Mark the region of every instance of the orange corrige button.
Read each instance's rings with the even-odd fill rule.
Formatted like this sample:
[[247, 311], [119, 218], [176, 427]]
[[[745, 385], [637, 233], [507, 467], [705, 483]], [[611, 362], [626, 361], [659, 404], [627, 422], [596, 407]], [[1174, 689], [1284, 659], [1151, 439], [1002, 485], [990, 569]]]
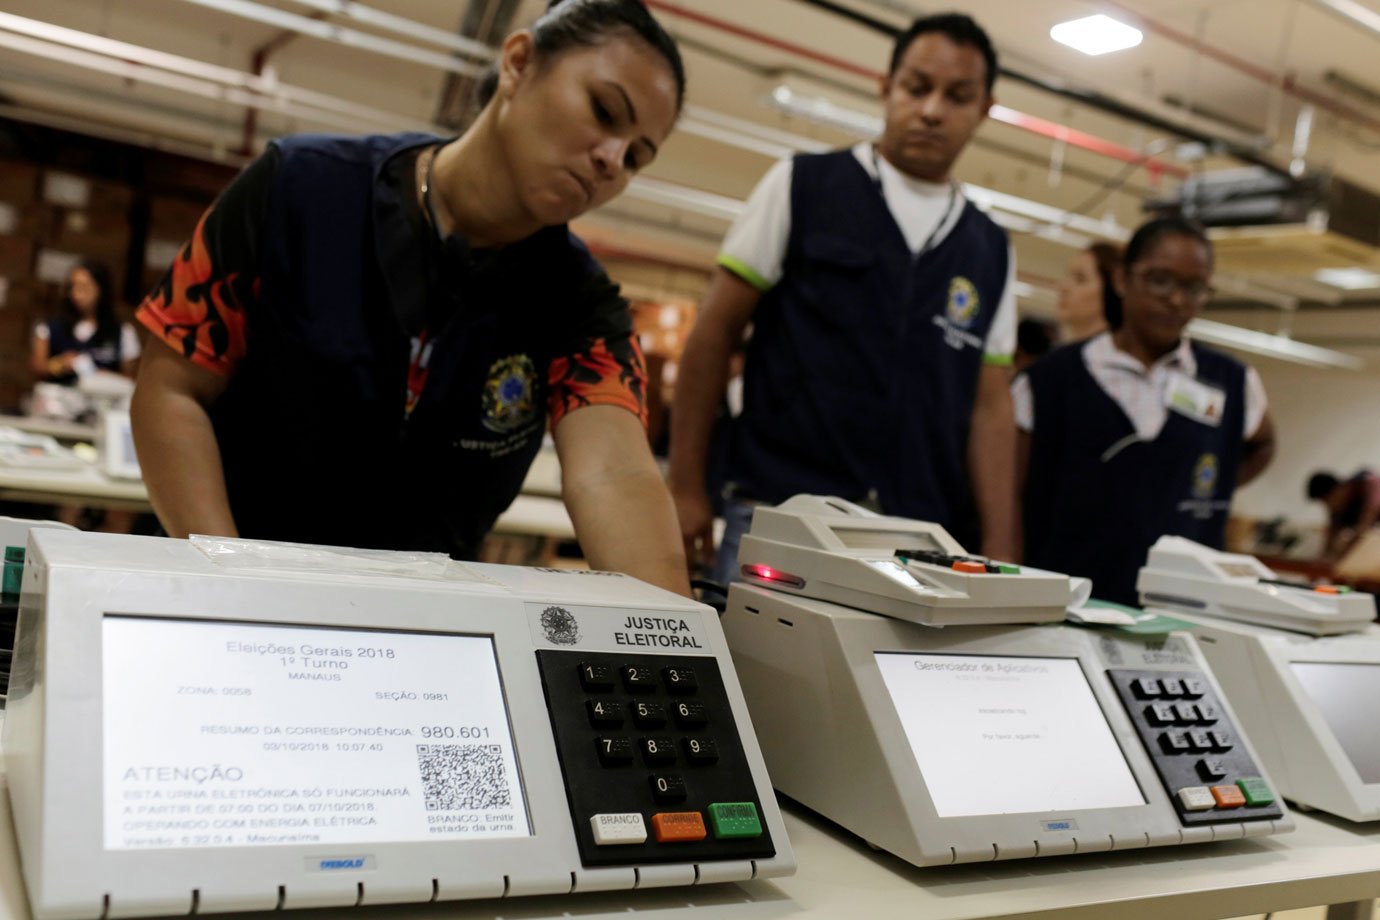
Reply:
[[656, 840], [663, 843], [672, 842], [692, 842], [704, 840], [708, 834], [702, 815], [698, 812], [655, 813], [651, 819]]
[[952, 569], [959, 572], [974, 574], [985, 574], [987, 570], [983, 563], [966, 561], [955, 561], [952, 565]]
[[1211, 787], [1211, 792], [1219, 809], [1226, 809], [1240, 807], [1246, 804], [1245, 796], [1239, 787], [1235, 785], [1219, 785]]
[[1318, 585], [1314, 587], [1314, 591], [1318, 593], [1336, 595], [1341, 593], [1340, 589], [1334, 585]]

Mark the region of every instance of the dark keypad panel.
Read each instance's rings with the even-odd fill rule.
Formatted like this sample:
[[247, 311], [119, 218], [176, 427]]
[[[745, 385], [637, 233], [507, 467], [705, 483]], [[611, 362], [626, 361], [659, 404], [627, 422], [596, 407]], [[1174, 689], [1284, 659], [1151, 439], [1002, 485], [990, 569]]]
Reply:
[[13, 653], [18, 612], [18, 595], [4, 595], [0, 602], [0, 711], [4, 710], [5, 705], [4, 688], [8, 687]]
[[1183, 824], [1191, 825], [1279, 818], [1283, 813], [1276, 793], [1263, 782], [1259, 768], [1238, 740], [1239, 736], [1204, 676], [1197, 672], [1173, 672], [1114, 669], [1107, 672], [1165, 786]]
[[[776, 855], [715, 658], [540, 650], [536, 652], [582, 861], [587, 866], [766, 858]], [[629, 828], [646, 830], [646, 841], [626, 843]], [[601, 839], [594, 827], [602, 821], [612, 830]]]
[[983, 571], [987, 574], [1001, 574], [1005, 571], [1000, 564], [990, 562], [986, 560], [964, 555], [958, 555], [923, 549], [899, 549], [894, 551], [894, 556], [904, 561], [915, 561], [940, 566], [944, 568], [953, 568], [956, 563], [970, 563], [982, 566]]

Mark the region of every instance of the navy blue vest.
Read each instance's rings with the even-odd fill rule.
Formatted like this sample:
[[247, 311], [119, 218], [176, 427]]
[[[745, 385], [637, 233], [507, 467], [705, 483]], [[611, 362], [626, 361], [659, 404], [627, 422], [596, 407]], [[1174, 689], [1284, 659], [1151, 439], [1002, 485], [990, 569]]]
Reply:
[[403, 418], [411, 341], [390, 301], [380, 268], [374, 204], [381, 169], [391, 155], [437, 139], [416, 135], [363, 138], [294, 137], [276, 142], [281, 153], [263, 230], [259, 297], [247, 306], [248, 351], [212, 412], [235, 522], [244, 536], [367, 547], [431, 550], [472, 557], [483, 535], [516, 494], [545, 431], [547, 371], [580, 281], [588, 277], [592, 259], [564, 227], [549, 228], [514, 246], [507, 271], [471, 273], [460, 292], [458, 312], [435, 343], [427, 385], [411, 417]]
[[[121, 369], [122, 357], [122, 330], [119, 323], [114, 324], [114, 334], [102, 337], [99, 331], [90, 339], [84, 341], [76, 337], [73, 324], [63, 320], [50, 320], [45, 323], [49, 336], [49, 354], [54, 356], [70, 352], [87, 353], [98, 369], [117, 372]], [[65, 379], [74, 380], [76, 375], [71, 373]]]
[[986, 337], [1005, 285], [1009, 250], [1005, 233], [969, 203], [954, 228], [938, 246], [916, 259], [874, 182], [850, 151], [796, 157], [792, 168], [791, 224], [782, 278], [756, 308], [745, 376], [744, 410], [733, 428], [727, 477], [744, 492], [774, 504], [802, 491], [858, 499], [874, 492], [883, 512], [943, 523], [968, 545], [976, 545], [976, 517], [967, 473], [966, 446]]
[[1030, 565], [1093, 579], [1095, 597], [1136, 606], [1135, 580], [1153, 542], [1163, 535], [1179, 535], [1221, 549], [1244, 440], [1246, 368], [1243, 364], [1223, 354], [1193, 344], [1198, 380], [1226, 393], [1221, 424], [1213, 426], [1170, 410], [1165, 426], [1153, 441], [1132, 440], [1135, 432], [1127, 415], [1093, 378], [1083, 359], [1084, 342], [1058, 349], [1028, 369], [1036, 413], [1024, 499], [1025, 559]]

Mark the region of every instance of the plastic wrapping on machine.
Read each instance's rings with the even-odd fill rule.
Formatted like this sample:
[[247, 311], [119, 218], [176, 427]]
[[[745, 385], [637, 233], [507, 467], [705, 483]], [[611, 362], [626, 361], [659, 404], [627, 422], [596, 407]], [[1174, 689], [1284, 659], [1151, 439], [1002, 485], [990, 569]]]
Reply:
[[501, 585], [441, 553], [380, 550], [265, 541], [191, 534], [189, 543], [216, 565], [229, 569], [262, 569], [282, 573], [325, 576], [340, 573], [385, 575], [452, 583], [459, 582], [503, 590]]

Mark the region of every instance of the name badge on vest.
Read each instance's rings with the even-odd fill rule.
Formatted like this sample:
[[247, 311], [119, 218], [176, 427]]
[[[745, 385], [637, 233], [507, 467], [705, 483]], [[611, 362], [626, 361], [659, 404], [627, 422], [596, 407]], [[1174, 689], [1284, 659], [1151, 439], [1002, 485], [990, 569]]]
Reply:
[[1175, 373], [1170, 380], [1166, 395], [1166, 403], [1168, 408], [1200, 423], [1213, 427], [1219, 427], [1222, 423], [1226, 400], [1226, 393], [1218, 388], [1194, 379], [1182, 373]]

